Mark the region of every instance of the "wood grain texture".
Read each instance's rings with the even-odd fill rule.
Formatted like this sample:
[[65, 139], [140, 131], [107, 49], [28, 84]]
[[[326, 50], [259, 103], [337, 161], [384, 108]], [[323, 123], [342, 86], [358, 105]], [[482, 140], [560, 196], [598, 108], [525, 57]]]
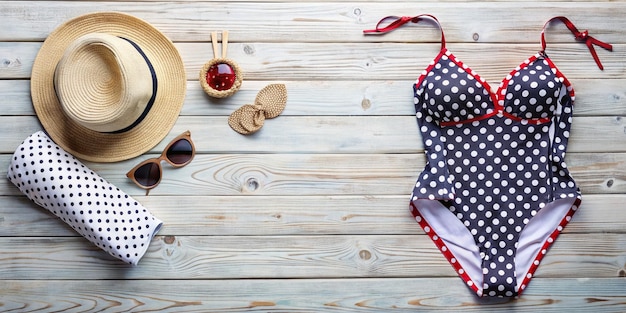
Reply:
[[[183, 168], [176, 169], [169, 167], [165, 168], [162, 182], [149, 193], [154, 196], [161, 195], [174, 196], [191, 195], [212, 196], [235, 195], [261, 196], [272, 195], [306, 196], [325, 195], [409, 195], [419, 173], [425, 164], [423, 153], [415, 154], [249, 154], [244, 155], [236, 154], [204, 154], [197, 156], [191, 164]], [[567, 161], [572, 175], [585, 193], [593, 194], [602, 193], [626, 193], [626, 153], [597, 154], [589, 153], [573, 153], [568, 155]], [[124, 174], [139, 160], [132, 160], [109, 165], [88, 163], [89, 167], [96, 171], [104, 178], [132, 195], [144, 195], [144, 191], [133, 184]], [[0, 186], [5, 186], [6, 195], [19, 195], [19, 190], [13, 187], [9, 181], [0, 181]], [[7, 168], [10, 158], [0, 157], [0, 168]]]
[[[281, 116], [412, 116], [416, 113], [412, 101], [412, 90], [415, 80], [352, 81], [348, 80], [338, 81], [282, 81], [246, 80], [239, 91], [229, 98], [214, 99], [207, 96], [197, 81], [188, 81], [186, 98], [180, 116], [227, 116], [242, 105], [252, 103], [260, 89], [271, 83], [284, 83], [288, 90], [288, 104]], [[577, 94], [574, 112], [574, 116], [626, 116], [626, 79], [602, 79], [599, 75], [598, 78], [575, 78], [571, 80]], [[30, 98], [29, 80], [0, 80], [0, 85], [6, 104], [2, 115], [10, 116], [21, 115], [35, 115]]]
[[[561, 3], [533, 1], [531, 5], [525, 2], [503, 2], [479, 1], [451, 3], [434, 1], [421, 3], [373, 1], [359, 3], [286, 1], [282, 3], [268, 2], [260, 3], [199, 1], [187, 2], [128, 2], [122, 8], [116, 2], [62, 1], [40, 1], [34, 6], [32, 2], [10, 1], [3, 4], [4, 28], [0, 30], [0, 40], [43, 41], [49, 32], [64, 21], [81, 14], [97, 11], [116, 11], [120, 9], [152, 23], [174, 41], [209, 41], [209, 31], [216, 29], [229, 29], [231, 42], [253, 42], [258, 40], [284, 43], [292, 41], [303, 42], [326, 42], [389, 41], [434, 42], [439, 40], [439, 32], [429, 23], [416, 27], [419, 31], [401, 31], [373, 39], [362, 36], [362, 30], [373, 28], [382, 17], [393, 15], [403, 15], [412, 16], [424, 13], [434, 14], [442, 22], [449, 42], [530, 42], [534, 44], [539, 42], [539, 34], [544, 23], [555, 15], [555, 11], [563, 13], [579, 24], [592, 25], [593, 34], [615, 43], [625, 41], [616, 29], [625, 29], [626, 21], [618, 17], [626, 11], [626, 2], [587, 2]], [[555, 38], [571, 40], [569, 33], [562, 25], [554, 33], [562, 35]], [[476, 41], [474, 34], [480, 35]], [[19, 27], [26, 24], [32, 27]], [[477, 16], [481, 19], [471, 19]]]
[[[160, 153], [170, 139], [189, 129], [197, 149], [201, 153], [243, 153], [334, 154], [356, 154], [423, 153], [423, 148], [415, 116], [285, 116], [267, 121], [261, 130], [250, 136], [242, 136], [229, 128], [227, 123], [228, 117], [204, 116], [181, 116], [166, 139], [165, 139], [148, 153]], [[609, 152], [613, 153], [626, 152], [626, 118], [619, 116], [605, 116], [593, 117], [583, 116], [576, 118], [571, 130], [571, 142], [568, 146], [568, 153], [596, 153]], [[30, 134], [41, 129], [39, 122], [34, 116], [16, 116], [8, 117], [0, 116], [0, 153], [10, 153]]]
[[480, 299], [470, 294], [457, 278], [438, 278], [381, 279], [371, 278], [367, 279], [297, 280], [171, 280], [154, 282], [109, 280], [100, 281], [78, 280], [63, 281], [51, 280], [5, 281], [7, 288], [1, 309], [23, 311], [71, 311], [78, 308], [93, 311], [125, 312], [129, 311], [190, 312], [320, 312], [404, 312], [427, 311], [463, 312], [500, 312], [510, 310], [525, 312], [578, 312], [582, 308], [596, 312], [621, 312], [626, 301], [623, 291], [626, 287], [625, 279], [534, 279], [525, 291], [523, 300], [495, 299]]
[[[211, 236], [332, 235], [339, 234], [356, 236], [365, 234], [370, 235], [419, 234], [423, 233], [408, 212], [408, 195], [306, 196], [176, 196], [154, 196], [135, 196], [135, 198], [165, 222], [159, 234], [165, 236]], [[54, 216], [33, 203], [25, 197], [15, 196], [0, 197], [0, 237], [65, 237], [78, 236], [72, 229]], [[595, 233], [626, 233], [626, 215], [619, 213], [626, 209], [626, 196], [622, 194], [609, 195], [605, 194], [593, 195], [585, 194], [581, 207], [563, 232], [580, 234]]]
[[[360, 235], [271, 236], [156, 236], [139, 266], [134, 268], [111, 257], [80, 237], [58, 237], [0, 238], [0, 279], [154, 279], [233, 279], [249, 278], [260, 279], [288, 278], [397, 277], [456, 277], [456, 273], [426, 235]], [[557, 239], [534, 276], [555, 278], [572, 277], [578, 278], [595, 277], [623, 277], [626, 271], [626, 234], [563, 234]]]
[[[122, 11], [149, 21], [173, 41], [182, 56], [186, 69], [187, 91], [182, 114], [166, 139], [141, 157], [113, 164], [85, 162], [87, 166], [138, 200], [165, 223], [137, 267], [128, 266], [102, 252], [54, 216], [31, 202], [6, 179], [0, 179], [0, 312], [526, 312], [626, 312], [626, 40], [626, 1], [590, 0], [568, 1], [358, 1], [266, 0], [164, 1], [32, 1], [2, 1], [0, 8], [0, 177], [5, 177], [13, 150], [27, 135], [42, 129], [33, 111], [30, 95], [30, 78], [33, 61], [48, 34], [66, 20], [85, 13], [100, 11]], [[432, 13], [442, 22], [449, 50], [494, 86], [522, 61], [538, 51], [542, 24], [554, 15], [564, 15], [594, 37], [614, 44], [614, 52], [596, 49], [606, 70], [599, 71], [584, 44], [575, 41], [564, 25], [555, 22], [547, 27], [548, 54], [572, 83], [576, 92], [575, 115], [566, 161], [583, 194], [583, 204], [546, 256], [520, 299], [480, 299], [472, 294], [408, 212], [408, 198], [416, 178], [426, 161], [414, 114], [412, 86], [419, 74], [439, 51], [439, 32], [433, 23], [424, 21], [381, 36], [362, 35], [386, 15], [412, 15]], [[212, 57], [209, 33], [214, 30], [230, 30], [228, 55], [242, 67], [245, 77], [241, 90], [231, 97], [218, 100], [207, 97], [197, 79], [199, 67]], [[147, 196], [124, 176], [126, 171], [142, 160], [160, 154], [167, 141], [189, 129], [198, 152], [192, 164], [178, 170], [164, 164], [163, 182]], [[241, 136], [227, 127], [228, 116], [239, 107], [253, 102], [259, 90], [271, 83], [287, 84], [288, 104], [281, 117], [266, 121], [264, 128], [253, 136]]]
[[[440, 45], [436, 43], [419, 44], [390, 42], [341, 43], [255, 42], [241, 43], [233, 42], [229, 43], [228, 56], [238, 63], [246, 80], [317, 81], [352, 80], [415, 80], [421, 72], [435, 57], [439, 51]], [[540, 50], [540, 44], [457, 43], [447, 46], [461, 60], [476, 71], [479, 75], [497, 87], [501, 80], [517, 66]], [[554, 52], [547, 50], [562, 72], [566, 73], [569, 79], [588, 78], [616, 79], [621, 78], [626, 67], [622, 61], [626, 58], [625, 44], [614, 43], [614, 52], [610, 53], [603, 51], [598, 52], [605, 70], [599, 71], [584, 44], [564, 43], [549, 46]], [[41, 44], [33, 42], [0, 42], [0, 54], [6, 62], [0, 68], [0, 79], [16, 78], [25, 79], [30, 77], [33, 63]], [[199, 70], [212, 56], [210, 43], [185, 43], [175, 43], [183, 59], [188, 80], [197, 80]], [[486, 59], [493, 61], [489, 63], [482, 62]]]

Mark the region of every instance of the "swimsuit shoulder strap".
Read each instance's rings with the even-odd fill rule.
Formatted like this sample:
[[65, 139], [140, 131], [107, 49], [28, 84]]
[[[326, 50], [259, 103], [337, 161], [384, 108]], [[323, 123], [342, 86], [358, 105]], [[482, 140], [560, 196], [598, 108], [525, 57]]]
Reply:
[[[429, 18], [430, 20], [434, 21], [441, 31], [441, 49], [443, 50], [445, 47], [445, 39], [444, 35], [443, 30], [439, 22], [435, 16], [428, 14], [422, 14], [415, 16], [411, 17], [405, 16], [400, 17], [396, 16], [388, 16], [381, 19], [377, 24], [375, 29], [366, 30], [362, 31], [366, 34], [379, 34], [386, 33], [392, 31], [409, 22], [416, 23], [425, 18]], [[393, 20], [390, 23], [389, 20]]]
[[544, 53], [546, 48], [545, 31], [547, 26], [552, 22], [556, 20], [560, 21], [565, 24], [567, 28], [571, 31], [577, 41], [585, 42], [587, 46], [595, 61], [599, 68], [603, 70], [603, 67], [595, 50], [593, 45], [596, 45], [609, 51], [612, 51], [612, 45], [598, 40], [589, 35], [587, 30], [579, 31], [571, 21], [567, 18], [563, 16], [557, 16], [552, 18], [545, 23], [541, 33], [541, 42], [542, 48], [541, 52]]

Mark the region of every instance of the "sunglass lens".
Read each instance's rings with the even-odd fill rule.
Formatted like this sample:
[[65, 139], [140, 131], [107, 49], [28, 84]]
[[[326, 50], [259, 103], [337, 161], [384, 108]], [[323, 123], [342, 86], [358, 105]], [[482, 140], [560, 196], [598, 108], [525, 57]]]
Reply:
[[184, 139], [180, 139], [174, 143], [169, 148], [166, 153], [167, 158], [174, 164], [181, 165], [190, 161], [193, 155], [193, 151], [192, 144], [188, 140]]
[[160, 177], [160, 172], [158, 163], [151, 162], [144, 165], [138, 168], [134, 173], [134, 179], [141, 185], [145, 187], [152, 187], [159, 183]]

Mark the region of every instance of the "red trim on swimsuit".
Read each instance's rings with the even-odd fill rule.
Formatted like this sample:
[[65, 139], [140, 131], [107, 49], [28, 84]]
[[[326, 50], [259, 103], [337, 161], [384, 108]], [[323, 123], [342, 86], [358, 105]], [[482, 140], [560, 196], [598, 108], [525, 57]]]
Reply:
[[[563, 97], [558, 99], [559, 102], [564, 99], [567, 100], [559, 104], [566, 105], [570, 108], [570, 111], [566, 110], [567, 114], [571, 114], [571, 106], [574, 99], [574, 91], [570, 83], [567, 79], [558, 69], [549, 58], [545, 54], [546, 43], [544, 34], [546, 26], [553, 20], [558, 20], [564, 23], [567, 27], [574, 35], [576, 39], [580, 41], [584, 41], [593, 57], [596, 63], [600, 69], [603, 69], [602, 65], [593, 46], [593, 45], [597, 45], [607, 50], [611, 51], [612, 47], [610, 44], [602, 42], [588, 35], [587, 31], [580, 32], [576, 28], [567, 18], [560, 16], [551, 19], [545, 24], [541, 34], [541, 42], [542, 50], [536, 55], [530, 58], [524, 62], [519, 66], [510, 72], [508, 76], [503, 79], [497, 91], [494, 93], [488, 83], [467, 66], [466, 66], [459, 60], [448, 51], [445, 46], [445, 41], [443, 31], [437, 20], [434, 16], [428, 14], [424, 14], [413, 17], [392, 17], [392, 16], [383, 18], [376, 26], [375, 30], [367, 30], [363, 33], [385, 33], [393, 30], [409, 22], [416, 23], [420, 21], [422, 17], [426, 17], [430, 18], [436, 22], [439, 27], [441, 31], [441, 49], [436, 57], [422, 73], [415, 84], [416, 97], [420, 96], [421, 90], [424, 86], [421, 86], [426, 78], [435, 70], [435, 66], [440, 62], [442, 57], [445, 55], [451, 58], [454, 64], [449, 64], [450, 67], [457, 66], [465, 71], [474, 79], [480, 82], [483, 88], [486, 90], [485, 95], [488, 93], [492, 102], [492, 108], [490, 109], [484, 106], [482, 107], [487, 110], [487, 113], [475, 117], [472, 115], [468, 115], [468, 119], [460, 121], [449, 122], [449, 121], [442, 122], [434, 120], [432, 116], [428, 115], [428, 119], [421, 120], [420, 110], [419, 112], [419, 107], [415, 107], [418, 109], [418, 115], [417, 113], [418, 120], [429, 126], [421, 125], [422, 136], [432, 136], [427, 140], [442, 140], [440, 138], [445, 138], [440, 135], [437, 138], [438, 131], [440, 131], [442, 126], [444, 127], [446, 126], [459, 125], [473, 122], [481, 120], [487, 119], [496, 115], [499, 115], [508, 119], [517, 121], [523, 124], [539, 124], [551, 122], [553, 121], [555, 117], [558, 118], [558, 114], [552, 117], [530, 118], [527, 119], [521, 118], [510, 113], [505, 110], [505, 98], [508, 94], [507, 93], [507, 89], [510, 83], [514, 76], [518, 75], [520, 71], [536, 61], [540, 58], [544, 60], [550, 69], [557, 79], [555, 81], [559, 82], [562, 84], [560, 88], [564, 87], [568, 93], [567, 95], [571, 99], [565, 99], [565, 94], [561, 93], [559, 94]], [[491, 251], [497, 251], [495, 252], [490, 252], [490, 255], [482, 255], [485, 252], [481, 252], [481, 259], [477, 261], [482, 262], [483, 274], [484, 281], [480, 281], [476, 282], [472, 281], [469, 275], [455, 257], [452, 251], [441, 238], [439, 235], [432, 227], [424, 218], [421, 214], [420, 210], [412, 199], [410, 203], [411, 211], [416, 220], [430, 238], [436, 245], [437, 247], [453, 267], [457, 273], [466, 283], [470, 288], [480, 296], [490, 294], [488, 295], [493, 295], [504, 296], [502, 295], [510, 296], [512, 295], [517, 296], [525, 289], [537, 268], [539, 264], [547, 252], [547, 251], [551, 245], [556, 239], [562, 230], [571, 219], [573, 215], [580, 205], [581, 201], [581, 197], [580, 192], [575, 183], [571, 178], [568, 173], [566, 169], [566, 165], [563, 163], [559, 163], [560, 157], [554, 157], [551, 153], [557, 153], [552, 150], [557, 148], [550, 148], [549, 146], [548, 154], [541, 156], [542, 161], [532, 164], [537, 165], [546, 166], [548, 169], [549, 175], [555, 174], [555, 170], [551, 168], [562, 168], [562, 172], [566, 174], [559, 174], [564, 181], [560, 183], [567, 182], [568, 189], [574, 193], [562, 194], [562, 198], [564, 197], [572, 199], [573, 197], [573, 204], [569, 208], [565, 207], [560, 207], [559, 216], [552, 216], [555, 218], [560, 218], [560, 221], [557, 226], [547, 225], [548, 227], [544, 228], [542, 234], [546, 234], [546, 237], [540, 237], [545, 238], [545, 242], [541, 243], [541, 247], [536, 251], [538, 251], [531, 263], [524, 263], [524, 267], [528, 266], [527, 272], [522, 276], [515, 275], [514, 272], [509, 272], [506, 277], [506, 283], [502, 283], [502, 285], [496, 285], [503, 282], [494, 276], [490, 276], [492, 281], [487, 281], [487, 274], [491, 275], [494, 273], [486, 267], [485, 261], [490, 261], [490, 264], [495, 266], [490, 269], [503, 269], [500, 267], [494, 267], [497, 266], [502, 266], [506, 259], [505, 255], [492, 248]], [[521, 204], [514, 201], [509, 201], [505, 199], [501, 200], [502, 204], [510, 204], [508, 209], [515, 209], [517, 210], [516, 213], [521, 213], [518, 217], [524, 218], [523, 225], [520, 219], [516, 220], [510, 219], [514, 221], [508, 223], [516, 226], [517, 237], [512, 237], [517, 239], [509, 239], [508, 241], [504, 240], [496, 241], [499, 239], [494, 237], [492, 241], [485, 242], [484, 248], [490, 248], [486, 245], [487, 243], [498, 242], [501, 248], [511, 247], [510, 244], [512, 241], [517, 246], [520, 234], [522, 232], [523, 226], [527, 225], [530, 219], [534, 217], [537, 212], [541, 209], [544, 209], [546, 203], [550, 203], [557, 200], [551, 196], [545, 197], [546, 193], [545, 186], [538, 189], [541, 195], [544, 195], [545, 199], [541, 200], [537, 200], [539, 194], [533, 194], [533, 197], [537, 197], [535, 199], [531, 198], [533, 202], [530, 202], [530, 200], [524, 200], [523, 195], [517, 195], [523, 198], [517, 200], [518, 202], [523, 200], [528, 202], [523, 203], [528, 205], [528, 208], [525, 207], [526, 211], [516, 208], [516, 204], [517, 205]], [[420, 178], [415, 186], [414, 192], [415, 198], [432, 199], [438, 187], [436, 178], [437, 180], [442, 181], [446, 179], [446, 175], [441, 175], [440, 172], [448, 173], [448, 168], [446, 164], [446, 160], [441, 160], [436, 153], [433, 153], [434, 157], [428, 159], [427, 167], [430, 164], [430, 169], [432, 173], [426, 173]], [[458, 209], [453, 206], [457, 204], [452, 204], [449, 208], [452, 212], [456, 211], [457, 216], [465, 225], [467, 227], [473, 223], [469, 220], [473, 220], [476, 216], [472, 217], [471, 214], [469, 219], [462, 212], [458, 211], [459, 207]], [[560, 126], [555, 130], [563, 132], [559, 135], [564, 137], [555, 137], [567, 141], [567, 135], [562, 134], [569, 131], [569, 124], [564, 124], [567, 126]], [[443, 150], [447, 152], [457, 150], [457, 153], [461, 152], [458, 156], [456, 156], [457, 163], [463, 157], [463, 153], [467, 153], [467, 151], [463, 152], [457, 147], [454, 146], [454, 144], [450, 144], [453, 148], [446, 148], [450, 150]], [[508, 254], [509, 260], [513, 260], [505, 262], [512, 262], [506, 265], [507, 271], [512, 269], [507, 266], [513, 264], [515, 267], [518, 262], [516, 262], [513, 254]], [[474, 240], [478, 240], [482, 243], [484, 239], [482, 235], [479, 237], [475, 237], [477, 232], [475, 228], [470, 231], [472, 236], [474, 236]], [[556, 186], [552, 176], [549, 177], [546, 187], [551, 188], [556, 188], [553, 186]], [[431, 191], [424, 187], [420, 187], [421, 189], [417, 191], [418, 186], [422, 183], [429, 182], [430, 179], [430, 186], [432, 189]], [[500, 229], [504, 228], [504, 230], [499, 230], [502, 234], [514, 236], [516, 234], [511, 231], [507, 231], [506, 227], [502, 226]], [[464, 157], [463, 162], [464, 165], [473, 164], [471, 163], [475, 158], [470, 158]], [[538, 207], [529, 214], [530, 204], [540, 202]], [[499, 265], [494, 265], [496, 264], [493, 259], [487, 258], [483, 258], [486, 256], [493, 257], [498, 256], [498, 259], [502, 258], [502, 261], [499, 260]], [[532, 178], [534, 173], [536, 173], [536, 170], [530, 171], [526, 170], [527, 178], [528, 179]], [[565, 150], [566, 142], [561, 145], [561, 158], [565, 155]], [[484, 230], [480, 229], [478, 230], [486, 235], [492, 233], [491, 227], [487, 227], [491, 230], [486, 230], [482, 232]], [[528, 164], [519, 163], [517, 168], [522, 167], [517, 171], [524, 171], [524, 167]], [[392, 22], [385, 26], [381, 27], [382, 23], [390, 19], [394, 19]], [[471, 140], [475, 143], [479, 142], [478, 140], [479, 136], [473, 135]], [[463, 147], [467, 146], [467, 148], [462, 148], [469, 151], [471, 146], [469, 142], [465, 142]], [[464, 140], [468, 137], [458, 136], [459, 140], [455, 140], [458, 143], [463, 143], [460, 140]], [[471, 178], [467, 175], [463, 175], [463, 179], [466, 183]], [[476, 164], [484, 164], [484, 158], [479, 158]], [[538, 177], [545, 178], [546, 174], [542, 171], [540, 171]], [[459, 205], [463, 204], [464, 198], [455, 198], [454, 200], [459, 200]], [[540, 147], [546, 148], [546, 145], [551, 144], [546, 141], [542, 141], [543, 145]], [[464, 210], [475, 210], [467, 205], [464, 208]], [[443, 144], [439, 143], [434, 147], [438, 147], [441, 151], [442, 145]], [[428, 126], [439, 130], [435, 131], [435, 130], [428, 131]], [[508, 149], [503, 152], [503, 156], [508, 156]], [[517, 277], [521, 277], [521, 281], [513, 282]], [[513, 180], [515, 176], [515, 172], [511, 172], [512, 176], [509, 175]], [[506, 272], [502, 270], [498, 270], [504, 274], [498, 274], [501, 276], [505, 275]], [[437, 160], [437, 164], [431, 164], [429, 162]], [[494, 221], [492, 225], [499, 225], [499, 220], [498, 222]], [[460, 166], [456, 168], [461, 170], [456, 172], [458, 173], [463, 170]], [[550, 161], [546, 162], [546, 157], [551, 157]], [[426, 177], [431, 174], [435, 176], [435, 178]], [[467, 194], [470, 195], [469, 190], [471, 189], [466, 189], [462, 191], [467, 191]], [[476, 283], [483, 283], [483, 286], [477, 286]], [[453, 157], [450, 161], [454, 164], [455, 160]], [[474, 202], [470, 200], [469, 203], [474, 203], [476, 199], [473, 196]], [[523, 191], [528, 195], [530, 194], [530, 191]], [[483, 227], [479, 222], [477, 228]], [[553, 176], [557, 181], [559, 176]], [[514, 189], [509, 193], [513, 193], [516, 189], [512, 188], [510, 189]], [[524, 82], [527, 81], [527, 77], [524, 77]], [[526, 159], [530, 158], [532, 162], [533, 158], [529, 156]], [[439, 118], [438, 111], [435, 115]], [[476, 180], [471, 182], [476, 185]], [[452, 130], [452, 134], [450, 136], [454, 135], [454, 130]], [[471, 150], [472, 152], [476, 152], [479, 150]], [[517, 180], [518, 184], [523, 180]], [[560, 191], [565, 191], [565, 187], [560, 187], [564, 189]], [[442, 208], [443, 210], [447, 209], [447, 206]], [[565, 214], [562, 218], [560, 216], [560, 214]], [[490, 218], [492, 215], [486, 216], [484, 217]], [[508, 180], [504, 179], [503, 182], [508, 182]], [[481, 211], [485, 209], [483, 205], [483, 209], [478, 209]], [[497, 208], [495, 212], [499, 210], [500, 206], [498, 206], [498, 210]], [[503, 165], [502, 170], [506, 171]], [[482, 182], [482, 177], [478, 179]], [[495, 195], [499, 194], [500, 192], [499, 190]], [[477, 212], [472, 211], [472, 214], [477, 213]], [[504, 217], [508, 215], [506, 214], [501, 216]], [[487, 102], [483, 102], [483, 104], [488, 104]], [[483, 160], [483, 163], [480, 163], [480, 160]], [[491, 202], [491, 200], [486, 200], [487, 202]], [[515, 290], [512, 290], [511, 287], [514, 287]], [[558, 95], [558, 91], [554, 96]], [[426, 130], [422, 129], [426, 126]], [[533, 182], [538, 181], [539, 180], [533, 180]], [[537, 185], [533, 183], [533, 186], [537, 186]], [[486, 213], [490, 213], [493, 211], [489, 211]], [[555, 227], [553, 231], [551, 227]], [[537, 240], [540, 238], [532, 238]], [[514, 279], [511, 279], [509, 280], [510, 276]], [[541, 78], [542, 81], [546, 78]], [[465, 198], [468, 195], [463, 195]], [[514, 126], [518, 129], [520, 127]], [[503, 288], [510, 288], [507, 290]], [[549, 135], [552, 136], [558, 136], [556, 135]], [[563, 92], [563, 89], [559, 90]], [[529, 127], [530, 130], [533, 127]], [[513, 131], [517, 133], [517, 130]], [[544, 130], [544, 136], [546, 134]], [[427, 141], [425, 140], [425, 146]], [[513, 141], [512, 143], [518, 143]], [[499, 164], [499, 160], [498, 162], [495, 164]], [[524, 161], [528, 163], [530, 161]], [[477, 166], [471, 166], [475, 168]], [[475, 174], [475, 171], [471, 172]], [[541, 176], [542, 172], [544, 176]], [[488, 188], [492, 188], [489, 185]], [[427, 207], [423, 208], [427, 210]], [[521, 230], [517, 230], [518, 227]], [[530, 250], [531, 252], [536, 250]], [[418, 103], [416, 101], [416, 106]], [[531, 116], [533, 114], [528, 114]], [[537, 151], [541, 150], [535, 149]], [[445, 153], [443, 155], [445, 158]], [[440, 175], [438, 177], [435, 175]], [[466, 176], [469, 178], [464, 178]], [[502, 186], [507, 186], [503, 184]], [[469, 202], [464, 202], [466, 204]], [[539, 68], [539, 65], [536, 66]], [[520, 85], [518, 84], [516, 87]], [[534, 86], [531, 88], [535, 88]], [[525, 95], [522, 97], [526, 97]], [[471, 132], [471, 128], [469, 128]], [[498, 133], [501, 131], [497, 131]], [[475, 155], [471, 156], [475, 157]], [[461, 182], [461, 186], [463, 186]], [[478, 246], [480, 250], [480, 246]], [[439, 77], [435, 78], [438, 79]], [[523, 150], [520, 151], [524, 152]], [[530, 188], [527, 189], [531, 190]], [[456, 93], [456, 91], [453, 92]], [[462, 114], [465, 115], [465, 113]], [[571, 118], [571, 116], [568, 117]], [[510, 146], [513, 147], [513, 145]], [[467, 164], [464, 163], [467, 162]], [[480, 177], [480, 175], [477, 176]], [[480, 192], [477, 193], [480, 194]], [[482, 220], [479, 221], [482, 222]]]

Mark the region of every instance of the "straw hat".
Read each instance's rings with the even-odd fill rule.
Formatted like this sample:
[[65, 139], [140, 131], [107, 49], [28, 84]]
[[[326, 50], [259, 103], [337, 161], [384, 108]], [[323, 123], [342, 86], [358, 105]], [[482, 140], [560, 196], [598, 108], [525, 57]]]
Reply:
[[90, 161], [101, 162], [112, 162], [124, 160], [140, 155], [157, 145], [170, 131], [177, 119], [183, 104], [186, 88], [186, 78], [182, 59], [171, 41], [155, 28], [143, 20], [126, 14], [111, 12], [86, 14], [65, 22], [50, 34], [43, 44], [34, 62], [31, 78], [31, 96], [35, 111], [42, 125], [50, 137], [60, 146], [77, 157]]

